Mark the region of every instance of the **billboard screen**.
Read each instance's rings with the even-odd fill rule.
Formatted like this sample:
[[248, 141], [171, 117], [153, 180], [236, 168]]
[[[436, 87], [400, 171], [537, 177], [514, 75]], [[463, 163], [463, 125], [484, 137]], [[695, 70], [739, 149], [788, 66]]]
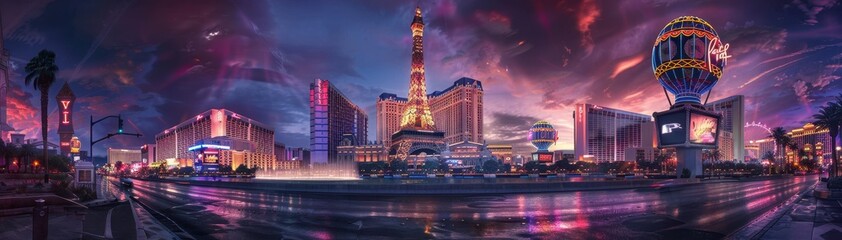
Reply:
[[690, 121], [689, 142], [695, 144], [712, 145], [716, 145], [716, 141], [718, 126], [718, 120], [716, 117], [695, 113], [690, 113]]
[[551, 153], [547, 154], [543, 154], [539, 153], [538, 156], [538, 161], [541, 162], [552, 162], [553, 160], [553, 155]]
[[660, 146], [665, 146], [682, 144], [686, 144], [687, 134], [687, 115], [685, 111], [677, 111], [675, 112], [668, 113], [656, 116], [656, 120], [658, 135], [658, 141]]

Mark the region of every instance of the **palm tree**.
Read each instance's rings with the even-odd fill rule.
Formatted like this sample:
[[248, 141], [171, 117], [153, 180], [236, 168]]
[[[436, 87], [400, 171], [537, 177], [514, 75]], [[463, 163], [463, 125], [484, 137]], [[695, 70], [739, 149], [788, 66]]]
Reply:
[[801, 157], [799, 150], [800, 150], [798, 144], [794, 141], [789, 141], [786, 147], [793, 153], [794, 157], [793, 162], [796, 163], [799, 161], [800, 161], [800, 155]]
[[791, 143], [794, 141], [789, 135], [786, 135], [783, 140], [782, 145], [783, 148], [784, 146], [784, 151], [783, 151], [785, 164], [784, 168], [786, 172], [786, 173], [790, 173], [791, 169], [790, 170], [791, 162], [786, 158], [785, 151], [786, 147]]
[[831, 138], [831, 143], [830, 150], [832, 154], [831, 167], [831, 173], [828, 177], [834, 177], [838, 176], [838, 160], [836, 150], [836, 139], [839, 133], [840, 128], [840, 124], [842, 124], [842, 95], [837, 98], [837, 102], [829, 102], [820, 108], [818, 113], [813, 115], [814, 120], [815, 120], [813, 124], [820, 130], [827, 130]]
[[8, 152], [6, 143], [0, 139], [0, 162], [2, 162], [4, 167], [8, 170], [10, 165], [11, 165], [11, 161], [10, 159], [6, 157], [7, 153]]
[[788, 136], [786, 134], [786, 130], [785, 130], [781, 127], [777, 127], [773, 129], [772, 128], [771, 133], [768, 137], [773, 138], [776, 143], [778, 151], [776, 152], [781, 159], [784, 155], [781, 153], [785, 151], [784, 145], [785, 146], [787, 141]]
[[[32, 84], [35, 89], [40, 91], [41, 115], [41, 132], [43, 144], [43, 159], [45, 159], [45, 169], [49, 169], [48, 162], [48, 146], [47, 135], [48, 123], [47, 112], [49, 97], [49, 90], [55, 81], [56, 75], [58, 68], [55, 64], [55, 53], [48, 50], [41, 50], [38, 54], [29, 61], [25, 67], [26, 76], [25, 77], [25, 84], [28, 85]], [[45, 171], [44, 183], [47, 183], [49, 179], [49, 171]]]
[[14, 144], [6, 144], [5, 149], [5, 154], [4, 154], [7, 160], [7, 163], [9, 167], [8, 169], [8, 173], [11, 173], [11, 166], [14, 165], [16, 169], [15, 172], [20, 172], [20, 161], [19, 156], [20, 148]]
[[34, 168], [31, 167], [36, 150], [34, 145], [30, 144], [23, 144], [20, 148], [18, 155], [20, 159], [20, 161], [19, 166], [23, 167], [24, 171], [25, 172], [27, 168], [32, 172], [34, 173]]
[[719, 149], [714, 149], [711, 153], [711, 157], [713, 161], [719, 161], [722, 156], [721, 151], [720, 153]]

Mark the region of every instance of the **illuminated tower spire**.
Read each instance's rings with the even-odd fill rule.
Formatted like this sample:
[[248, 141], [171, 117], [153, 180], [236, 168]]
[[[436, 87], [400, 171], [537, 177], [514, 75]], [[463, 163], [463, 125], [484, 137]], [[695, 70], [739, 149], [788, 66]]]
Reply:
[[420, 7], [416, 7], [415, 14], [411, 26], [413, 41], [411, 66], [410, 85], [407, 104], [402, 117], [401, 124], [401, 128], [405, 129], [428, 130], [435, 130], [428, 102], [426, 91], [426, 87], [425, 72], [423, 54], [423, 31], [424, 25]]
[[75, 95], [66, 81], [56, 96], [56, 101], [59, 105], [60, 112], [59, 117], [58, 133], [60, 138], [60, 151], [62, 155], [69, 156], [71, 148], [71, 142], [74, 133], [73, 122], [73, 106], [76, 100]]
[[5, 48], [3, 38], [4, 38], [3, 31], [4, 31], [2, 19], [2, 14], [0, 14], [0, 140], [4, 141], [8, 140], [7, 136], [10, 131], [15, 131], [12, 127], [8, 125], [7, 120], [7, 95], [9, 83], [9, 73], [10, 69], [9, 64], [9, 53]]

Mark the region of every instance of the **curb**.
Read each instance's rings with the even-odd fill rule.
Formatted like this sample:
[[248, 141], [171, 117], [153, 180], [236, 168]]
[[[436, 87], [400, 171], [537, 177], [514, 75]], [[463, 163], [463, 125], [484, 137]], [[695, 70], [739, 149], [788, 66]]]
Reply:
[[[133, 198], [129, 201], [136, 206], [136, 213], [141, 220], [137, 221], [142, 225], [142, 231], [150, 235], [144, 236], [148, 239], [194, 239], [193, 237], [170, 219], [139, 201]], [[171, 221], [180, 232], [182, 234], [178, 234], [171, 229], [154, 216], [150, 211], [154, 211], [155, 213], [160, 215]], [[141, 224], [145, 221], [148, 224]]]
[[110, 204], [118, 202], [116, 198], [109, 198], [107, 199], [99, 199], [81, 203], [81, 204], [86, 206], [89, 207], [96, 207]]
[[132, 208], [132, 216], [135, 222], [136, 235], [136, 239], [141, 240], [147, 240], [144, 224], [139, 220], [137, 211], [137, 206], [135, 206], [134, 201], [133, 199], [129, 199], [129, 203], [131, 208]]
[[[800, 201], [809, 191], [814, 190], [818, 183], [818, 182], [796, 194], [789, 199], [785, 201], [781, 205], [774, 208], [763, 214], [737, 230], [729, 234], [722, 239], [759, 239], [767, 232], [787, 213], [791, 211], [796, 202]], [[760, 227], [759, 230], [754, 230], [748, 229], [753, 226]]]

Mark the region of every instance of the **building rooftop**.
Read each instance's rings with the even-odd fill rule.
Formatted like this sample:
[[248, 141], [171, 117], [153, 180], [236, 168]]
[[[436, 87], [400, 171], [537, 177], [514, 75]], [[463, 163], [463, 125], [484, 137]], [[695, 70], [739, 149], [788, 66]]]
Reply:
[[180, 127], [188, 125], [193, 123], [206, 117], [210, 117], [211, 111], [214, 110], [219, 110], [223, 111], [224, 115], [233, 117], [244, 121], [257, 126], [274, 131], [274, 128], [252, 119], [243, 116], [226, 109], [210, 109], [186, 120], [155, 135], [156, 138], [161, 135], [168, 133]]
[[724, 98], [709, 102], [706, 104], [704, 105], [710, 106], [708, 105], [713, 105], [736, 100], [745, 96], [742, 95], [735, 95], [727, 97]]
[[[477, 89], [483, 90], [482, 86], [481, 81], [471, 78], [463, 77], [453, 82], [451, 86], [441, 91], [435, 91], [432, 93], [427, 95], [428, 98], [440, 96], [460, 86], [469, 86], [476, 85]], [[406, 101], [409, 99], [401, 97], [398, 97], [397, 94], [391, 93], [383, 93], [379, 96], [379, 100], [389, 100]]]
[[652, 117], [651, 115], [631, 112], [629, 111], [611, 108], [588, 103], [578, 103], [585, 105], [586, 108], [591, 108], [619, 113], [624, 114], [631, 115], [635, 115], [641, 117], [648, 117], [651, 121]]
[[431, 94], [428, 94], [428, 97], [436, 97], [448, 92], [459, 86], [468, 86], [476, 84], [477, 88], [481, 90], [482, 90], [482, 85], [480, 81], [474, 79], [463, 77], [453, 82], [455, 83], [446, 89], [441, 91], [435, 91]]

